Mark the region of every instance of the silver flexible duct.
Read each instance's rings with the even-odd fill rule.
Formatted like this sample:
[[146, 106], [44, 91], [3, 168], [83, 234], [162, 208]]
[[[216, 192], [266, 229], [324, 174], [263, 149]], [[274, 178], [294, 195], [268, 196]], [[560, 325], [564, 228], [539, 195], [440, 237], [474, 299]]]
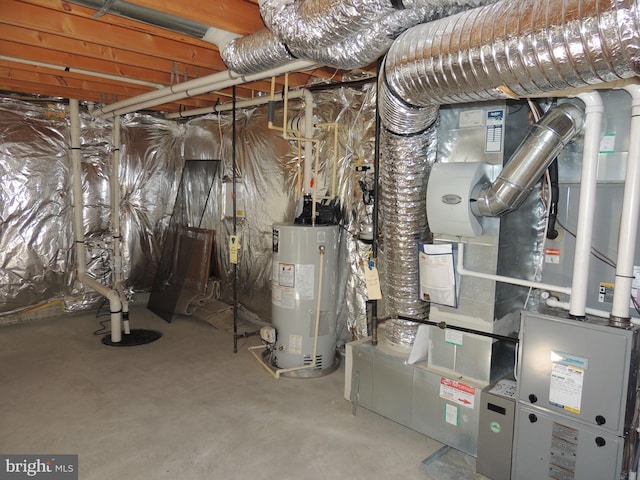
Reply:
[[220, 52], [222, 59], [229, 70], [243, 75], [261, 72], [272, 68], [276, 68], [285, 64], [293, 59], [293, 57], [285, 45], [281, 42], [267, 29], [263, 29], [253, 34], [235, 39], [230, 41]]
[[[227, 67], [240, 74], [257, 73], [267, 61], [269, 69], [278, 66], [291, 59], [282, 56], [284, 51], [293, 57], [347, 70], [367, 66], [387, 51], [395, 38], [403, 31], [417, 24], [446, 16], [470, 8], [494, 2], [496, 0], [413, 0], [404, 2], [404, 8], [395, 9], [391, 0], [308, 0], [297, 2], [268, 0], [261, 3], [261, 11], [270, 35], [259, 31], [259, 38], [253, 39], [253, 35], [232, 41], [221, 53]], [[260, 58], [260, 63], [255, 62], [256, 58]]]
[[475, 215], [494, 217], [502, 216], [519, 208], [526, 199], [547, 168], [565, 145], [582, 129], [584, 118], [584, 107], [581, 101], [576, 103], [564, 103], [546, 113], [533, 127], [531, 131], [511, 157], [496, 180], [483, 188], [476, 202], [470, 204]]
[[312, 50], [340, 42], [362, 30], [374, 26], [384, 17], [395, 10], [390, 0], [310, 0], [291, 2], [283, 2], [279, 0], [266, 0], [260, 3], [260, 9], [263, 20], [267, 28], [281, 41], [286, 44], [301, 49]]
[[[428, 311], [428, 303], [420, 300], [419, 289], [419, 279], [418, 242], [428, 242], [430, 236], [426, 215], [426, 186], [430, 168], [435, 160], [436, 128], [432, 127], [425, 132], [407, 137], [394, 134], [383, 130], [380, 172], [383, 247], [384, 251], [383, 259], [386, 278], [384, 294], [386, 313], [392, 316], [400, 315], [418, 318], [424, 318]], [[394, 333], [395, 338], [402, 337], [397, 331], [397, 326], [390, 326], [394, 322], [390, 320], [385, 328]], [[408, 329], [415, 333], [415, 325]], [[411, 334], [406, 338], [414, 338]]]
[[[386, 57], [379, 98], [382, 121], [385, 128], [399, 135], [421, 132], [432, 122], [437, 105], [530, 95], [632, 77], [638, 72], [639, 32], [637, 2], [630, 0], [548, 0], [544, 2], [509, 0], [472, 10], [426, 24], [416, 26], [405, 32], [394, 42]], [[397, 286], [391, 283], [403, 280], [392, 273], [385, 295], [392, 295]], [[383, 225], [395, 222], [394, 211], [385, 209], [383, 213]], [[404, 245], [406, 256], [416, 249], [415, 243]], [[402, 143], [390, 143], [387, 149], [402, 148]], [[403, 266], [389, 261], [389, 267], [402, 270]], [[387, 151], [390, 156], [400, 155], [400, 151]], [[405, 157], [412, 162], [415, 152]], [[396, 225], [398, 229], [411, 227]], [[417, 219], [407, 219], [411, 224]], [[395, 241], [385, 237], [385, 242]], [[383, 178], [383, 182], [393, 181]]]
[[386, 60], [385, 77], [391, 91], [405, 102], [415, 106], [458, 103], [492, 99], [519, 97], [633, 77], [638, 71], [638, 55], [640, 39], [636, 1], [630, 0], [560, 0], [532, 1], [508, 0], [461, 13], [450, 17], [414, 27], [401, 35], [389, 50]]
[[375, 61], [386, 53], [396, 37], [408, 28], [422, 22], [423, 15], [416, 9], [394, 11], [383, 17], [379, 21], [365, 29], [361, 29], [352, 35], [340, 41], [319, 47], [308, 48], [295, 45], [289, 47], [293, 54], [305, 58], [313, 58], [315, 62], [336, 68], [347, 70], [365, 66]]

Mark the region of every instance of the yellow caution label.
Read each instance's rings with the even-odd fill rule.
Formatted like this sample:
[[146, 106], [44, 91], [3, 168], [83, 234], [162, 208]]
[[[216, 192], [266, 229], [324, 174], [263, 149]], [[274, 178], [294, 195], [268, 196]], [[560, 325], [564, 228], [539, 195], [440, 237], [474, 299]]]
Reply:
[[237, 264], [238, 262], [238, 249], [239, 245], [238, 236], [236, 235], [230, 235], [229, 247], [230, 249], [230, 263], [233, 264]]

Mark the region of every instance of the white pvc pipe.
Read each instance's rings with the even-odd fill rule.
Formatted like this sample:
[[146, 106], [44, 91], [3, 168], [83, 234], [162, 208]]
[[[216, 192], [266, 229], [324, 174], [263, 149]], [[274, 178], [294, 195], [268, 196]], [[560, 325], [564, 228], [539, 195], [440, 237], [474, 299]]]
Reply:
[[[306, 140], [304, 146], [304, 156], [305, 160], [304, 164], [303, 185], [303, 194], [313, 187], [311, 184], [314, 176], [313, 173], [311, 158], [313, 158], [313, 142]], [[313, 96], [310, 91], [305, 89], [304, 92], [305, 107], [304, 128], [305, 130], [304, 137], [307, 138], [313, 137], [314, 128], [313, 109]], [[312, 220], [315, 224], [315, 211]], [[314, 181], [314, 187], [317, 182]], [[315, 205], [315, 197], [314, 199], [314, 207]], [[315, 194], [315, 188], [313, 190]]]
[[121, 115], [135, 111], [177, 101], [189, 97], [203, 94], [241, 84], [281, 75], [288, 72], [301, 71], [313, 68], [317, 65], [308, 61], [297, 60], [276, 68], [252, 74], [243, 75], [227, 70], [153, 91], [105, 106], [94, 109], [90, 113], [98, 117]]
[[495, 281], [510, 284], [533, 288], [555, 292], [571, 295], [571, 288], [548, 284], [510, 277], [467, 270], [464, 266], [464, 243], [458, 243], [457, 273], [463, 276], [467, 276]]
[[88, 274], [86, 268], [86, 259], [83, 220], [82, 214], [83, 206], [82, 183], [82, 175], [80, 145], [80, 120], [78, 99], [69, 99], [70, 111], [71, 149], [73, 198], [74, 206], [73, 210], [74, 216], [74, 232], [76, 251], [78, 280], [92, 289], [109, 299], [111, 318], [111, 341], [117, 343], [121, 341], [121, 319], [122, 307], [118, 293], [93, 279]]
[[572, 316], [580, 318], [585, 316], [587, 297], [589, 269], [596, 201], [597, 177], [602, 122], [604, 115], [604, 107], [600, 94], [595, 91], [579, 94], [578, 98], [584, 102], [586, 107], [585, 114], [584, 149], [581, 176], [579, 206], [572, 283], [569, 312]]
[[[562, 302], [556, 298], [551, 297], [546, 300], [547, 306], [554, 308], [560, 308], [570, 312], [570, 302]], [[603, 318], [609, 318], [610, 312], [602, 310], [594, 309], [587, 307], [585, 309], [585, 313], [589, 315], [597, 316]]]
[[632, 97], [632, 104], [629, 149], [626, 170], [625, 184], [622, 209], [617, 256], [617, 262], [612, 310], [611, 315], [613, 320], [619, 319], [628, 322], [630, 315], [629, 307], [631, 290], [633, 278], [633, 270], [638, 227], [638, 217], [640, 213], [640, 85], [629, 85], [624, 88]]
[[[234, 102], [227, 102], [218, 105], [168, 114], [164, 116], [167, 119], [171, 119], [182, 118], [220, 112], [229, 111], [234, 108]], [[254, 98], [235, 102], [235, 108], [248, 108], [263, 105], [273, 101], [282, 101], [285, 96], [281, 93], [272, 96], [267, 95], [259, 96]], [[308, 90], [301, 89], [288, 92], [288, 99], [296, 99], [300, 98], [308, 92]]]
[[115, 116], [113, 126], [113, 147], [111, 177], [111, 216], [114, 244], [114, 289], [118, 292], [122, 307], [122, 325], [125, 334], [130, 334], [129, 315], [129, 307], [127, 298], [124, 289], [123, 266], [121, 250], [120, 206], [121, 201], [119, 176], [120, 154], [120, 116]]
[[155, 88], [163, 88], [165, 85], [120, 76], [97, 72], [67, 66], [63, 66], [42, 62], [2, 55], [0, 55], [0, 60], [23, 64], [33, 66], [46, 68], [61, 71], [99, 78], [117, 81], [137, 85]]

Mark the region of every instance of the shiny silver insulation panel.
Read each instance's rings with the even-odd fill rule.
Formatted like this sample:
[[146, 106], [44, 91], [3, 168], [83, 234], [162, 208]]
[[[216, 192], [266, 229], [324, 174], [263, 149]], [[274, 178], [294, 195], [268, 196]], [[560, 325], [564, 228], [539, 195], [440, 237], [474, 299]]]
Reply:
[[[94, 306], [101, 298], [75, 282], [70, 180], [69, 134], [66, 107], [63, 103], [37, 103], [2, 97], [0, 106], [0, 266], [0, 318], [12, 312], [50, 302], [63, 302], [67, 312]], [[144, 114], [131, 114], [122, 118], [121, 166], [120, 170], [122, 251], [127, 290], [136, 300], [138, 294], [151, 288], [171, 215], [184, 159], [223, 159], [222, 174], [216, 181], [216, 195], [210, 197], [202, 227], [216, 230], [217, 262], [224, 299], [231, 299], [231, 269], [225, 244], [232, 229], [232, 219], [225, 216], [223, 192], [231, 176], [232, 126], [230, 113], [197, 118], [181, 124]], [[269, 316], [271, 265], [271, 227], [274, 222], [292, 221], [295, 214], [295, 192], [301, 173], [297, 143], [284, 141], [278, 132], [267, 129], [266, 106], [239, 112], [237, 122], [238, 181], [243, 187], [246, 216], [237, 220], [241, 245], [238, 283], [240, 303], [266, 320]], [[353, 338], [368, 336], [366, 313], [366, 286], [361, 262], [370, 259], [371, 246], [356, 240], [360, 222], [371, 220], [372, 205], [364, 205], [357, 181], [363, 179], [373, 189], [373, 170], [363, 175], [355, 171], [355, 164], [372, 166], [375, 131], [375, 83], [359, 89], [342, 88], [314, 93], [314, 113], [317, 123], [337, 122], [338, 136], [336, 191], [345, 212], [344, 250], [340, 261], [344, 264], [340, 305], [339, 328]], [[109, 180], [112, 147], [110, 143], [112, 123], [92, 118], [81, 110], [81, 122], [85, 233], [89, 241], [88, 272], [107, 285], [111, 281], [110, 252], [101, 245], [110, 243]], [[320, 153], [320, 184], [331, 185], [334, 130], [326, 127], [315, 132]], [[299, 100], [290, 102], [290, 117], [305, 111]]]

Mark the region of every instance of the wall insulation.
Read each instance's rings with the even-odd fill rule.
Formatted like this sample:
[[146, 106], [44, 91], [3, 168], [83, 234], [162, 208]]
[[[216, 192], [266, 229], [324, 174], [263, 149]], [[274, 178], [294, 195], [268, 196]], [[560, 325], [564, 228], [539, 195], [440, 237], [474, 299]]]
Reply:
[[[4, 98], [0, 99], [0, 265], [0, 322], [13, 312], [52, 302], [64, 303], [67, 312], [95, 306], [102, 298], [75, 282], [69, 147], [69, 125], [66, 105]], [[181, 124], [146, 114], [132, 114], [122, 117], [122, 135], [120, 177], [124, 275], [130, 296], [150, 290], [171, 216], [184, 159], [222, 159], [222, 169], [202, 227], [216, 230], [223, 300], [231, 301], [231, 270], [225, 245], [232, 230], [232, 218], [225, 215], [225, 188], [230, 188], [232, 140], [231, 113], [206, 115]], [[361, 262], [369, 260], [372, 247], [356, 239], [361, 221], [371, 221], [372, 205], [365, 205], [359, 181], [373, 189], [373, 169], [360, 173], [355, 166], [373, 166], [375, 118], [375, 86], [372, 82], [361, 89], [340, 88], [314, 93], [314, 115], [316, 124], [338, 124], [338, 152], [334, 155], [334, 127], [317, 128], [320, 165], [317, 180], [322, 196], [330, 189], [333, 160], [336, 156], [336, 189], [345, 217], [344, 247], [341, 260], [343, 274], [338, 328], [354, 339], [366, 335], [366, 290]], [[240, 244], [238, 276], [239, 303], [266, 320], [270, 319], [271, 229], [273, 222], [292, 222], [296, 213], [296, 190], [302, 175], [297, 142], [284, 140], [279, 132], [267, 128], [267, 107], [239, 111], [236, 124], [237, 180], [244, 193], [245, 216], [236, 220]], [[111, 121], [92, 118], [81, 108], [81, 132], [85, 233], [88, 240], [88, 273], [108, 285], [111, 279], [109, 247], [110, 201]], [[301, 101], [290, 102], [290, 118], [305, 112]]]

